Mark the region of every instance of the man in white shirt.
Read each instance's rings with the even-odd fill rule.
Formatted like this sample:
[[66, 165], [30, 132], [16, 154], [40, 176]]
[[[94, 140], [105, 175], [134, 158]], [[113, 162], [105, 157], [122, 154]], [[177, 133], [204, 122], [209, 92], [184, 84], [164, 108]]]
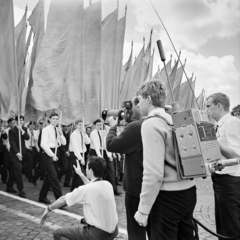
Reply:
[[[212, 174], [215, 202], [215, 216], [217, 232], [222, 235], [229, 237], [240, 235], [240, 165], [236, 166], [231, 166]], [[218, 132], [217, 135], [219, 135], [218, 140], [222, 156], [222, 159], [228, 159], [235, 158], [240, 156], [240, 119], [234, 116], [231, 116], [229, 112], [230, 100], [224, 93], [216, 93], [209, 96], [206, 100], [206, 106], [208, 113], [211, 117], [213, 119], [217, 121]]]
[[114, 190], [114, 195], [118, 196], [122, 193], [119, 193], [115, 182], [115, 173], [114, 169], [112, 153], [108, 152], [106, 148], [106, 137], [109, 131], [109, 127], [105, 125], [101, 119], [97, 119], [94, 123], [95, 129], [91, 132], [90, 137], [91, 141], [90, 148], [90, 156], [94, 156], [103, 157], [105, 160], [107, 165], [103, 177], [104, 180], [108, 180], [112, 185]]
[[[71, 168], [72, 170], [72, 166], [77, 166], [77, 160], [80, 164], [80, 165], [82, 172], [85, 172], [84, 167], [85, 163], [84, 154], [86, 153], [87, 149], [85, 144], [90, 144], [90, 139], [86, 133], [82, 121], [78, 121], [77, 123], [76, 121], [76, 130], [71, 134], [70, 139], [70, 144], [69, 148], [70, 154], [71, 164]], [[84, 184], [81, 178], [74, 172], [72, 183], [71, 190], [72, 191], [76, 188]], [[72, 176], [72, 172], [71, 170], [71, 174]]]
[[61, 128], [57, 127], [56, 127], [58, 123], [58, 114], [56, 113], [52, 113], [49, 118], [50, 120], [50, 124], [46, 127], [42, 129], [41, 143], [41, 147], [44, 151], [43, 155], [43, 163], [45, 167], [45, 169], [47, 173], [39, 195], [39, 202], [41, 202], [49, 204], [50, 202], [47, 198], [47, 194], [51, 186], [53, 191], [53, 192], [56, 199], [57, 199], [62, 196], [62, 193], [59, 181], [57, 175], [57, 165], [58, 157], [57, 150], [60, 145], [64, 145], [66, 144], [66, 140], [62, 132]]
[[101, 179], [107, 164], [104, 159], [96, 156], [89, 157], [86, 169], [87, 179], [82, 172], [78, 161], [77, 163], [77, 167], [74, 166], [75, 171], [82, 179], [85, 185], [78, 187], [72, 192], [65, 195], [46, 208], [41, 219], [41, 224], [43, 224], [51, 211], [64, 206], [72, 206], [76, 204], [83, 204], [83, 210], [86, 223], [84, 226], [80, 224], [76, 226], [62, 228], [55, 230], [53, 234], [55, 240], [60, 239], [64, 237], [68, 239], [89, 240], [93, 239], [104, 240], [112, 240], [118, 235], [118, 219], [113, 191], [113, 189], [110, 183]]

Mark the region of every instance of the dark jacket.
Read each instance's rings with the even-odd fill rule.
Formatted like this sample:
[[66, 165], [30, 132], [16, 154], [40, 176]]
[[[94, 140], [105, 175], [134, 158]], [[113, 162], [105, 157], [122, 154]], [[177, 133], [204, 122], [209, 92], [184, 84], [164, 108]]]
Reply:
[[[9, 135], [10, 151], [9, 155], [12, 156], [16, 156], [17, 153], [20, 153], [19, 142], [19, 131], [17, 127], [15, 125], [15, 127], [9, 130]], [[27, 128], [23, 127], [22, 127], [25, 132], [23, 135], [21, 133], [21, 144], [22, 154], [23, 156], [26, 152], [25, 144], [25, 140], [29, 140], [30, 137], [29, 136], [27, 132]]]
[[140, 120], [129, 123], [119, 136], [117, 136], [117, 131], [116, 127], [110, 128], [106, 141], [107, 150], [111, 152], [125, 154], [125, 168], [123, 180], [123, 187], [126, 192], [131, 195], [138, 197], [140, 197], [142, 181], [143, 173], [143, 149], [141, 135], [141, 126], [144, 120]]

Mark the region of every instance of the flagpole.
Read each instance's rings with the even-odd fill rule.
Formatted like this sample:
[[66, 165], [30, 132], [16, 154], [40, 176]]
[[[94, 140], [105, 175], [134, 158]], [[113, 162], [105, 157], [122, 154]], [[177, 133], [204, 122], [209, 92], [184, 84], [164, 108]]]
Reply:
[[[62, 115], [62, 110], [60, 105], [60, 114], [58, 127], [59, 131], [61, 129]], [[56, 138], [57, 144], [57, 145], [55, 149], [55, 156], [57, 156], [58, 140], [58, 133], [57, 135], [57, 140]]]

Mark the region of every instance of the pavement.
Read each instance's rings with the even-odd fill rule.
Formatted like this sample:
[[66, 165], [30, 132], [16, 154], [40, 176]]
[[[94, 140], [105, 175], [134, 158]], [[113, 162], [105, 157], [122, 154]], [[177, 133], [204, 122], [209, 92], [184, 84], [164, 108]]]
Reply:
[[[6, 184], [0, 183], [0, 240], [31, 239], [40, 240], [40, 239], [44, 240], [53, 239], [52, 232], [54, 229], [65, 226], [70, 226], [78, 224], [83, 215], [82, 205], [76, 205], [70, 208], [66, 207], [62, 210], [54, 210], [50, 215], [45, 225], [39, 225], [40, 219], [46, 205], [38, 202], [38, 196], [43, 181], [38, 180], [38, 184], [36, 187], [23, 176], [24, 180], [24, 189], [27, 195], [27, 199], [20, 198], [17, 194], [10, 194], [5, 192], [6, 188]], [[212, 184], [211, 179], [207, 178], [207, 179], [196, 179], [197, 191], [197, 204], [195, 208], [194, 217], [207, 227], [215, 232], [214, 203]], [[124, 192], [121, 186], [118, 190], [123, 193], [122, 195], [115, 197], [119, 221], [119, 226], [120, 230], [117, 239], [122, 240], [128, 239], [126, 228], [126, 215], [124, 203]], [[200, 240], [216, 240], [218, 239], [200, 227], [198, 227]], [[68, 193], [71, 188], [63, 187], [61, 182], [63, 194]], [[53, 203], [55, 199], [52, 192], [49, 192], [48, 197]]]

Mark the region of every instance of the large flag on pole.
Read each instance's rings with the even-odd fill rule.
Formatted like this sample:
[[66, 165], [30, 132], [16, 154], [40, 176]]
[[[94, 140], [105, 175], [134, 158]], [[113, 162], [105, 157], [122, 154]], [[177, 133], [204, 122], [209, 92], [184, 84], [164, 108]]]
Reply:
[[83, 52], [84, 59], [83, 64], [83, 81], [84, 94], [83, 92], [84, 100], [84, 118], [85, 124], [89, 124], [98, 118], [101, 110], [100, 105], [99, 99], [100, 95], [100, 86], [102, 74], [101, 65], [102, 61], [101, 56], [101, 32], [102, 28], [101, 9], [101, 1], [92, 4], [84, 10], [84, 14], [83, 23], [84, 27]]
[[189, 109], [194, 107], [195, 97], [195, 89], [196, 81], [196, 77], [194, 81], [192, 81], [191, 88], [189, 94], [188, 100], [186, 105], [186, 109]]
[[156, 72], [153, 76], [152, 79], [156, 79], [160, 80], [160, 71], [161, 73], [160, 68], [158, 64], [158, 68]]
[[0, 60], [0, 99], [1, 103], [0, 114], [0, 119], [7, 120], [9, 116], [8, 114], [10, 107], [14, 111], [16, 111], [18, 103], [17, 102], [17, 95], [15, 98], [11, 98], [12, 92], [18, 93], [17, 88], [17, 70], [16, 59], [15, 44], [14, 27], [13, 0], [0, 0]]
[[[205, 91], [203, 88], [202, 91], [198, 97], [197, 96], [197, 100], [200, 110], [203, 110], [204, 108], [205, 95]], [[194, 102], [194, 108], [197, 109], [198, 109], [198, 107], [195, 101]]]
[[187, 105], [188, 99], [190, 92], [190, 88], [189, 84], [192, 84], [193, 74], [192, 77], [188, 80], [190, 81], [186, 81], [183, 83], [182, 84], [180, 88], [179, 97], [179, 102], [178, 100], [181, 109], [184, 110], [185, 110]]
[[[165, 68], [162, 68], [161, 72], [160, 70], [160, 79], [165, 85], [167, 81], [167, 78]], [[167, 73], [168, 75], [171, 71], [172, 59], [172, 54], [170, 58], [171, 59], [167, 62], [166, 67]]]
[[62, 124], [68, 124], [83, 117], [82, 110], [83, 100], [81, 95], [83, 87], [83, 1], [77, 0], [52, 0], [49, 11], [46, 32], [42, 41], [41, 46], [33, 71], [33, 85], [31, 90], [32, 106], [36, 109], [43, 111], [61, 108], [62, 112]]
[[125, 9], [125, 16], [124, 16], [118, 21], [117, 26], [116, 46], [115, 61], [115, 69], [113, 89], [112, 94], [113, 92], [112, 98], [113, 105], [112, 103], [112, 105], [114, 109], [117, 109], [119, 104], [120, 90], [120, 86], [122, 69], [123, 49], [124, 45], [125, 29], [126, 24], [126, 20], [127, 6]]
[[149, 80], [153, 79], [152, 74], [153, 66], [154, 58], [154, 54], [155, 50], [153, 48], [153, 52], [151, 56], [150, 62], [148, 67], [147, 76], [145, 80], [145, 81], [149, 81]]
[[[128, 91], [130, 90], [129, 85], [130, 81], [131, 81], [132, 63], [133, 44], [133, 42], [132, 41], [131, 48], [131, 52], [128, 61], [124, 64], [123, 68], [123, 72], [122, 76], [120, 92], [120, 104], [124, 101], [131, 100], [129, 99], [128, 98]], [[120, 105], [119, 107], [121, 107]]]
[[112, 108], [112, 97], [113, 87], [115, 72], [115, 62], [116, 44], [117, 27], [118, 17], [118, 9], [115, 10], [115, 11], [110, 14], [103, 20], [102, 27], [102, 74], [101, 95], [101, 104], [102, 108]]
[[150, 35], [150, 39], [148, 44], [144, 53], [143, 60], [143, 81], [150, 80], [148, 79], [150, 75], [148, 77], [149, 72], [149, 68], [151, 59], [151, 49], [152, 35], [152, 31], [154, 30], [151, 30]]

